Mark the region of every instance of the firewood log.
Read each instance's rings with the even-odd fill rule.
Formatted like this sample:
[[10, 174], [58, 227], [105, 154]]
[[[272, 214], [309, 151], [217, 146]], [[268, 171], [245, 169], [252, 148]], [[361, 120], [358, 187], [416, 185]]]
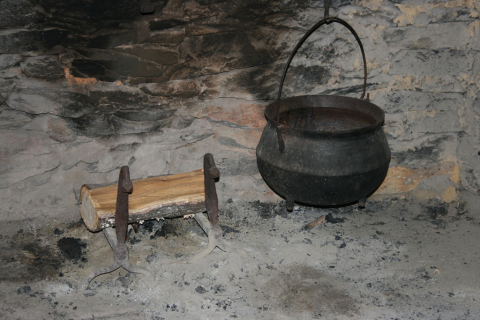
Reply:
[[[129, 223], [140, 222], [145, 220], [184, 216], [205, 211], [205, 202], [204, 177], [203, 168], [192, 172], [180, 174], [132, 180], [133, 186], [133, 191], [129, 196]], [[87, 185], [83, 185], [81, 189], [80, 196], [81, 203], [80, 208], [81, 215], [87, 228], [91, 231], [98, 231], [111, 226], [115, 226], [115, 210], [118, 184], [111, 185], [99, 188], [92, 188]]]

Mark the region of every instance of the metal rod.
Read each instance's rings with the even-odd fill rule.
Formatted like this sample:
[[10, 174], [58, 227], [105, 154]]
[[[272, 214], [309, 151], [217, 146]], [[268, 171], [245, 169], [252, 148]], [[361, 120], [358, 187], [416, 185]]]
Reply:
[[208, 153], [204, 155], [204, 176], [205, 198], [205, 204], [210, 222], [215, 227], [218, 223], [218, 198], [215, 186], [215, 180], [219, 178], [220, 173], [216, 165], [212, 154]]
[[117, 246], [124, 244], [126, 239], [128, 224], [128, 194], [133, 191], [133, 187], [132, 183], [130, 179], [129, 170], [129, 166], [123, 166], [120, 171], [118, 185], [115, 218], [115, 225], [117, 241]]
[[324, 18], [328, 18], [329, 16], [330, 0], [325, 0], [324, 3]]

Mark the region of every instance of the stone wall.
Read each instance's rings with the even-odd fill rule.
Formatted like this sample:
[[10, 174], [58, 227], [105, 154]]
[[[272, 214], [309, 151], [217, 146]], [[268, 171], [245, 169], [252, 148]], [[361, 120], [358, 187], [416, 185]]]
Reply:
[[[0, 221], [24, 221], [34, 226], [78, 219], [78, 192], [82, 184], [115, 182], [121, 165], [130, 165], [132, 178], [179, 173], [201, 168], [203, 153], [212, 152], [222, 173], [218, 187], [221, 207], [229, 202], [246, 201], [274, 202], [282, 200], [268, 189], [257, 170], [255, 149], [264, 126], [263, 110], [276, 96], [283, 66], [294, 45], [309, 28], [323, 17], [323, 1], [181, 0], [152, 1], [156, 7], [154, 15], [140, 15], [138, 0], [108, 1], [86, 0], [2, 0], [0, 4]], [[385, 129], [392, 152], [391, 168], [386, 180], [377, 193], [393, 194], [411, 191], [426, 197], [440, 197], [447, 202], [455, 200], [459, 189], [479, 194], [480, 116], [480, 3], [472, 0], [441, 1], [399, 0], [335, 0], [330, 13], [350, 22], [360, 36], [366, 51], [369, 70], [368, 89], [372, 101], [386, 111]], [[357, 97], [361, 95], [362, 73], [361, 56], [353, 37], [342, 26], [330, 25], [316, 31], [298, 53], [287, 76], [284, 96], [307, 94], [339, 94]]]

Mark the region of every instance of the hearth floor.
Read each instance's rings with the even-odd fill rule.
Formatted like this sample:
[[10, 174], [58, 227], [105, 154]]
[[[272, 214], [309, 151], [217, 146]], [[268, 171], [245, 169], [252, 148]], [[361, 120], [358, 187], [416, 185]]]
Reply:
[[[36, 231], [24, 230], [12, 236], [3, 236], [0, 246], [0, 319], [352, 319], [480, 319], [480, 214], [462, 202], [447, 204], [436, 201], [420, 201], [408, 196], [370, 200], [366, 209], [359, 210], [354, 206], [330, 209], [317, 209], [298, 207], [290, 214], [283, 207], [231, 202], [220, 215], [228, 251], [217, 250], [194, 264], [174, 263], [187, 259], [205, 247], [207, 238], [193, 219], [186, 220], [181, 218], [147, 223], [129, 235], [130, 261], [147, 268], [153, 273], [150, 277], [129, 273], [122, 269], [97, 277], [86, 291], [80, 290], [80, 285], [92, 269], [109, 265], [112, 261], [112, 252], [102, 233], [90, 233], [80, 221], [67, 225], [56, 225]], [[310, 230], [301, 229], [308, 223], [328, 213], [345, 221], [336, 223], [328, 223]]]

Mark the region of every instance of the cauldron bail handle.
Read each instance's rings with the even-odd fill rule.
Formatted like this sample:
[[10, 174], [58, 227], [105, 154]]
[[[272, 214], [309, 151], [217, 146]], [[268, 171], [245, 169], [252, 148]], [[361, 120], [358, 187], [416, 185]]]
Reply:
[[282, 92], [284, 81], [286, 77], [287, 72], [293, 58], [301, 46], [310, 35], [320, 27], [325, 24], [330, 24], [334, 22], [341, 24], [347, 28], [351, 32], [355, 38], [361, 50], [364, 68], [364, 75], [363, 92], [360, 99], [364, 98], [366, 93], [367, 79], [367, 66], [365, 52], [361, 41], [358, 35], [354, 29], [345, 21], [339, 18], [329, 16], [329, 0], [325, 0], [325, 17], [311, 28], [307, 32], [301, 39], [297, 44], [293, 50], [285, 66], [280, 83], [279, 91], [277, 99], [277, 108], [275, 117], [276, 121], [276, 131], [278, 139], [279, 145], [279, 150], [282, 154], [284, 152], [285, 146], [284, 140], [282, 134], [283, 125], [281, 125], [279, 120], [280, 110], [280, 104]]

